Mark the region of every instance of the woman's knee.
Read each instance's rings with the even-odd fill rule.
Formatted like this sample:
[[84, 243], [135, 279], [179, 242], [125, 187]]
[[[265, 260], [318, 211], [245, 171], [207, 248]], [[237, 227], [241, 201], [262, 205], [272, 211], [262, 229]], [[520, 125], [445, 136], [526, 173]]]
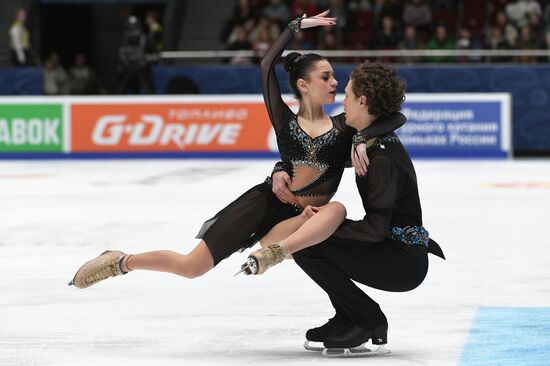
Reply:
[[213, 257], [205, 242], [201, 241], [191, 252], [186, 255], [183, 255], [177, 266], [177, 274], [190, 279], [202, 276], [214, 267], [214, 262]]
[[179, 262], [176, 270], [176, 274], [191, 279], [199, 277], [207, 273], [213, 266], [212, 260], [208, 258], [204, 258], [191, 253], [184, 256], [183, 260]]
[[203, 275], [209, 271], [209, 268], [202, 266], [186, 263], [188, 264], [183, 264], [179, 266], [176, 270], [175, 274], [186, 278], [191, 279], [197, 278]]
[[347, 215], [347, 211], [344, 205], [341, 203], [337, 201], [333, 201], [329, 203], [328, 202], [327, 207], [334, 216], [343, 219], [341, 220], [345, 219], [346, 215]]

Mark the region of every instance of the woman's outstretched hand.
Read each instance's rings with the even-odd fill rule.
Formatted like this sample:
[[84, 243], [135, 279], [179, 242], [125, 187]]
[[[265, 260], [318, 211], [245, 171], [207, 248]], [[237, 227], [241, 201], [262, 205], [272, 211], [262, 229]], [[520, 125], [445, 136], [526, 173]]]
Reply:
[[362, 176], [366, 175], [370, 164], [370, 161], [367, 154], [367, 147], [365, 143], [363, 143], [356, 146], [352, 145], [351, 152], [351, 157], [352, 165], [354, 168], [357, 175]]
[[331, 26], [336, 25], [336, 17], [327, 17], [329, 11], [327, 10], [313, 17], [309, 17], [305, 14], [303, 15], [300, 28], [303, 29], [320, 26]]

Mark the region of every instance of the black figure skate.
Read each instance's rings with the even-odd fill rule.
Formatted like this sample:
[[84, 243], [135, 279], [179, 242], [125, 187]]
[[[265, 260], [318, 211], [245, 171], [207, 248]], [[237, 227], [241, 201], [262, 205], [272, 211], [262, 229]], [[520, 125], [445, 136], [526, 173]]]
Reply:
[[310, 329], [306, 333], [306, 340], [304, 344], [304, 349], [311, 351], [322, 351], [326, 348], [322, 344], [327, 337], [331, 335], [341, 331], [346, 327], [345, 323], [338, 321], [335, 316], [334, 318], [329, 319], [329, 321], [322, 326]]
[[[359, 357], [379, 355], [386, 355], [391, 352], [383, 347], [387, 342], [387, 334], [388, 326], [387, 323], [378, 327], [373, 331], [362, 328], [356, 325], [349, 325], [339, 332], [329, 336], [325, 339], [324, 344], [325, 348], [323, 351], [323, 357]], [[379, 347], [371, 349], [364, 345], [370, 339], [372, 340], [372, 344]]]

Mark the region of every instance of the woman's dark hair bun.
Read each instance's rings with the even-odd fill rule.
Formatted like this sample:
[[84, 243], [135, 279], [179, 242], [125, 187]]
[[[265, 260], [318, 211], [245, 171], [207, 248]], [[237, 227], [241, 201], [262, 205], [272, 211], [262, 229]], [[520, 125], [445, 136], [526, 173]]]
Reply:
[[297, 52], [291, 52], [284, 58], [283, 63], [284, 69], [286, 72], [290, 72], [294, 64], [295, 59], [301, 56], [301, 54]]

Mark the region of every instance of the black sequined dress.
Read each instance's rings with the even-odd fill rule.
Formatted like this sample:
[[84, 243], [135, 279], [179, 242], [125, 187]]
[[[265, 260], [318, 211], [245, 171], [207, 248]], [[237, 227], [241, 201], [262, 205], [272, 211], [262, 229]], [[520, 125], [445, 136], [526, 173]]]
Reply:
[[[344, 113], [331, 117], [332, 127], [329, 131], [315, 138], [310, 137], [299, 125], [297, 117], [283, 101], [275, 72], [275, 65], [287, 44], [291, 41], [293, 34], [288, 26], [275, 41], [266, 54], [261, 64], [263, 96], [271, 123], [275, 131], [282, 162], [278, 164], [281, 170], [287, 171], [293, 180], [290, 188], [299, 199], [302, 207], [308, 204], [318, 206], [328, 203], [337, 190], [345, 167], [350, 159], [351, 139], [356, 131], [346, 125]], [[204, 223], [197, 237], [204, 240], [213, 257], [215, 265], [236, 251], [249, 247], [266, 235], [273, 226], [300, 213], [302, 208], [281, 202], [272, 192], [270, 176], [264, 182], [253, 187], [223, 209], [212, 218]], [[368, 135], [374, 137], [393, 130], [405, 123], [400, 114], [386, 123], [374, 124], [369, 127]]]

